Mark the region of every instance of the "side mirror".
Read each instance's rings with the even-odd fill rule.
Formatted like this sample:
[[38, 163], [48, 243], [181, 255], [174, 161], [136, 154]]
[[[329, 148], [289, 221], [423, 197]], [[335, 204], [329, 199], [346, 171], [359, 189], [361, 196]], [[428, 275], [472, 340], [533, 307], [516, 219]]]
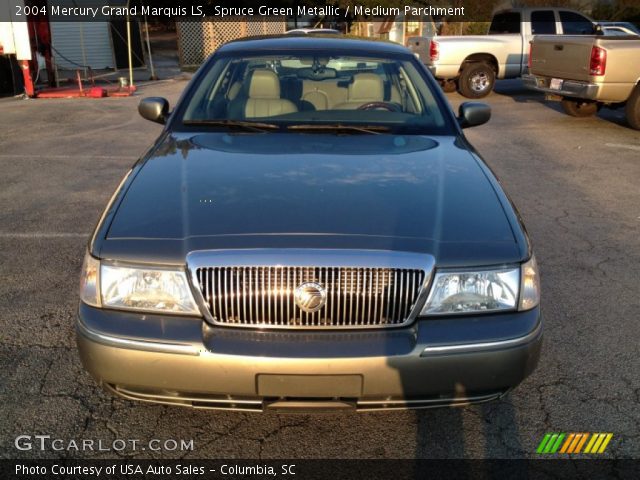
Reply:
[[471, 102], [465, 102], [460, 106], [459, 111], [458, 121], [461, 128], [467, 128], [481, 125], [487, 123], [491, 117], [491, 107], [483, 103]]
[[149, 97], [141, 100], [141, 101], [138, 107], [139, 114], [144, 118], [151, 121], [162, 124], [165, 124], [169, 114], [169, 103], [165, 98], [159, 97]]

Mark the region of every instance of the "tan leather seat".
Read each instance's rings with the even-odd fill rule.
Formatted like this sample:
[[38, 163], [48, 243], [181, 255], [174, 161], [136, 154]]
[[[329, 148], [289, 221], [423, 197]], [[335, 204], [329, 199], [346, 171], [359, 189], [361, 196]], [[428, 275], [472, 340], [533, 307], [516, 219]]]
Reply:
[[364, 104], [372, 102], [380, 102], [384, 101], [384, 84], [382, 78], [378, 75], [371, 73], [361, 73], [355, 75], [353, 81], [348, 88], [348, 101], [335, 106], [336, 109], [356, 109]]
[[297, 112], [298, 110], [295, 104], [289, 100], [280, 98], [280, 84], [278, 76], [271, 70], [262, 69], [253, 71], [250, 81], [247, 100], [244, 109], [245, 118], [254, 118], [275, 116], [288, 113]]
[[315, 110], [327, 110], [329, 105], [329, 98], [327, 93], [323, 91], [316, 88], [316, 89], [305, 92], [302, 96], [301, 100], [309, 103], [313, 106]]
[[230, 101], [231, 100], [235, 99], [240, 93], [242, 88], [242, 83], [239, 81], [237, 81], [232, 84], [227, 93], [227, 97]]
[[335, 108], [335, 105], [342, 104], [348, 100], [347, 93], [347, 88], [340, 86], [338, 80], [313, 81], [304, 79], [302, 84], [303, 88], [302, 101], [311, 103], [316, 110], [326, 110]]

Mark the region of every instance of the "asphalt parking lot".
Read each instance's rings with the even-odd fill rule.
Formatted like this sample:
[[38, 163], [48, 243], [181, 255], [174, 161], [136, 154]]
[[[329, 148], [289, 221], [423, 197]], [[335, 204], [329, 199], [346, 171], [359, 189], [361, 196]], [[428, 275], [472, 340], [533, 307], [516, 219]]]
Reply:
[[[141, 96], [166, 96], [173, 104], [186, 84], [184, 80], [161, 82], [143, 87], [137, 97], [114, 99], [26, 100], [0, 99], [0, 455], [7, 458], [79, 457], [104, 458], [117, 456], [219, 458], [363, 458], [536, 457], [535, 450], [545, 432], [612, 432], [614, 436], [605, 457], [640, 458], [640, 318], [640, 132], [625, 127], [622, 112], [602, 111], [598, 118], [578, 119], [563, 115], [557, 105], [542, 103], [542, 96], [523, 89], [518, 81], [502, 82], [486, 101], [493, 107], [493, 119], [485, 126], [470, 130], [467, 135], [497, 174], [523, 216], [535, 248], [542, 273], [545, 340], [541, 362], [536, 372], [504, 400], [492, 404], [454, 409], [359, 414], [303, 415], [251, 414], [194, 410], [129, 402], [106, 395], [81, 368], [75, 345], [74, 321], [76, 316], [78, 275], [87, 238], [111, 194], [132, 163], [151, 143], [162, 127], [139, 118], [136, 107]], [[194, 450], [188, 451], [18, 451], [13, 440], [23, 434], [65, 439], [101, 439], [108, 445], [115, 439], [194, 439]], [[450, 102], [457, 107], [463, 98], [449, 93]]]

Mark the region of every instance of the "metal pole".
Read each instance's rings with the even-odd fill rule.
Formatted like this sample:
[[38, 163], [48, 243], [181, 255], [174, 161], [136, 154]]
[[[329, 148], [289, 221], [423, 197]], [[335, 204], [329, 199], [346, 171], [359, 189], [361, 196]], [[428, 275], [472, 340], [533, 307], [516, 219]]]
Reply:
[[79, 23], [79, 29], [81, 48], [83, 60], [83, 69], [85, 80], [87, 77], [87, 65], [88, 65], [86, 52], [84, 39], [83, 24], [84, 23]]
[[129, 89], [131, 90], [133, 86], [133, 72], [132, 59], [131, 36], [131, 27], [130, 22], [129, 7], [130, 1], [128, 0], [127, 3], [127, 34], [128, 52], [129, 74]]
[[149, 62], [150, 67], [151, 71], [151, 75], [150, 80], [157, 80], [157, 78], [155, 74], [154, 64], [153, 63], [151, 50], [149, 36], [149, 30], [147, 21], [147, 17], [146, 14], [144, 18], [145, 26], [146, 40], [148, 52]]

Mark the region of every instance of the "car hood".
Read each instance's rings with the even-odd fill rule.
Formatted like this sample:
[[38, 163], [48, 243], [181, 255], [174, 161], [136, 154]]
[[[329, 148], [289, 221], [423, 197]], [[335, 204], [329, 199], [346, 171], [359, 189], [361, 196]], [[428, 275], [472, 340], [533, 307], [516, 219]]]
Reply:
[[526, 254], [526, 247], [519, 245], [513, 211], [486, 167], [456, 137], [436, 137], [389, 135], [347, 135], [267, 133], [249, 134], [208, 133], [167, 135], [138, 167], [117, 209], [100, 252], [101, 257], [183, 263], [188, 251], [207, 249], [249, 248], [348, 248], [416, 251], [433, 254], [440, 265], [484, 265], [520, 261]]

